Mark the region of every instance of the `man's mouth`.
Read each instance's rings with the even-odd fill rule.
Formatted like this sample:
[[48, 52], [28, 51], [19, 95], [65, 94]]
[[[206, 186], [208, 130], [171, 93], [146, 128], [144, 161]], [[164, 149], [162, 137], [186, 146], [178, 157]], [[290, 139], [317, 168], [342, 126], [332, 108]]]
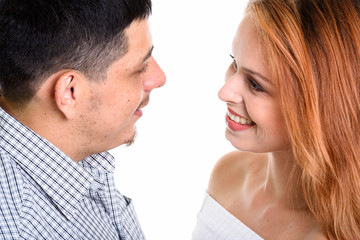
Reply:
[[138, 108], [138, 110], [141, 109], [146, 106], [149, 102], [149, 96], [147, 96], [140, 104]]

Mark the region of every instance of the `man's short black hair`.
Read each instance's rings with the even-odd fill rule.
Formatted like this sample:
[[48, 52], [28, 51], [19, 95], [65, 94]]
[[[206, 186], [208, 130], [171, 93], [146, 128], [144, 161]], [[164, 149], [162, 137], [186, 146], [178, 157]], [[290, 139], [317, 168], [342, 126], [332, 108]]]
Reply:
[[14, 103], [23, 103], [32, 98], [45, 79], [54, 73], [63, 69], [74, 69], [82, 72], [89, 78], [93, 80], [103, 77], [105, 72], [110, 64], [125, 54], [127, 50], [127, 39], [124, 34], [124, 30], [135, 20], [144, 19], [151, 14], [151, 0], [0, 0], [0, 93]]

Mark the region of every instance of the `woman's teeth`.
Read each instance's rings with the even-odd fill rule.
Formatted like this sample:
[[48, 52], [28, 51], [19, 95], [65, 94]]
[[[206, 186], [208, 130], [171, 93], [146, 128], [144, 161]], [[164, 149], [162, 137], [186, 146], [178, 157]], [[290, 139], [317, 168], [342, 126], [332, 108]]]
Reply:
[[245, 118], [243, 118], [239, 116], [234, 115], [229, 112], [228, 111], [228, 115], [231, 120], [239, 124], [244, 125], [253, 125], [254, 123], [252, 121]]

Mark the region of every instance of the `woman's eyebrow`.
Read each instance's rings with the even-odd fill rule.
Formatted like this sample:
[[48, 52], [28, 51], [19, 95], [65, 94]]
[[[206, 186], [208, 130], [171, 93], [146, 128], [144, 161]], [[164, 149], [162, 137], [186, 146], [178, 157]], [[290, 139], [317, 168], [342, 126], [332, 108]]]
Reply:
[[245, 72], [249, 73], [249, 74], [257, 76], [270, 83], [269, 79], [268, 79], [264, 76], [261, 74], [257, 72], [255, 72], [247, 68], [243, 67], [240, 68]]

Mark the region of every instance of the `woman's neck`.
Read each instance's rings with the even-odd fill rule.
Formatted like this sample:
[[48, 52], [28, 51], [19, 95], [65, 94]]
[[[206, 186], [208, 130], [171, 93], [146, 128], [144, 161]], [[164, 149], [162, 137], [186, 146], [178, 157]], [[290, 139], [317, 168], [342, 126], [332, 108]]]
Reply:
[[270, 196], [273, 202], [277, 202], [287, 208], [294, 210], [302, 210], [307, 209], [307, 206], [303, 196], [302, 188], [301, 183], [300, 168], [297, 164], [293, 154], [291, 150], [288, 151], [269, 153], [268, 158], [268, 166], [266, 180], [264, 187], [264, 191]]

